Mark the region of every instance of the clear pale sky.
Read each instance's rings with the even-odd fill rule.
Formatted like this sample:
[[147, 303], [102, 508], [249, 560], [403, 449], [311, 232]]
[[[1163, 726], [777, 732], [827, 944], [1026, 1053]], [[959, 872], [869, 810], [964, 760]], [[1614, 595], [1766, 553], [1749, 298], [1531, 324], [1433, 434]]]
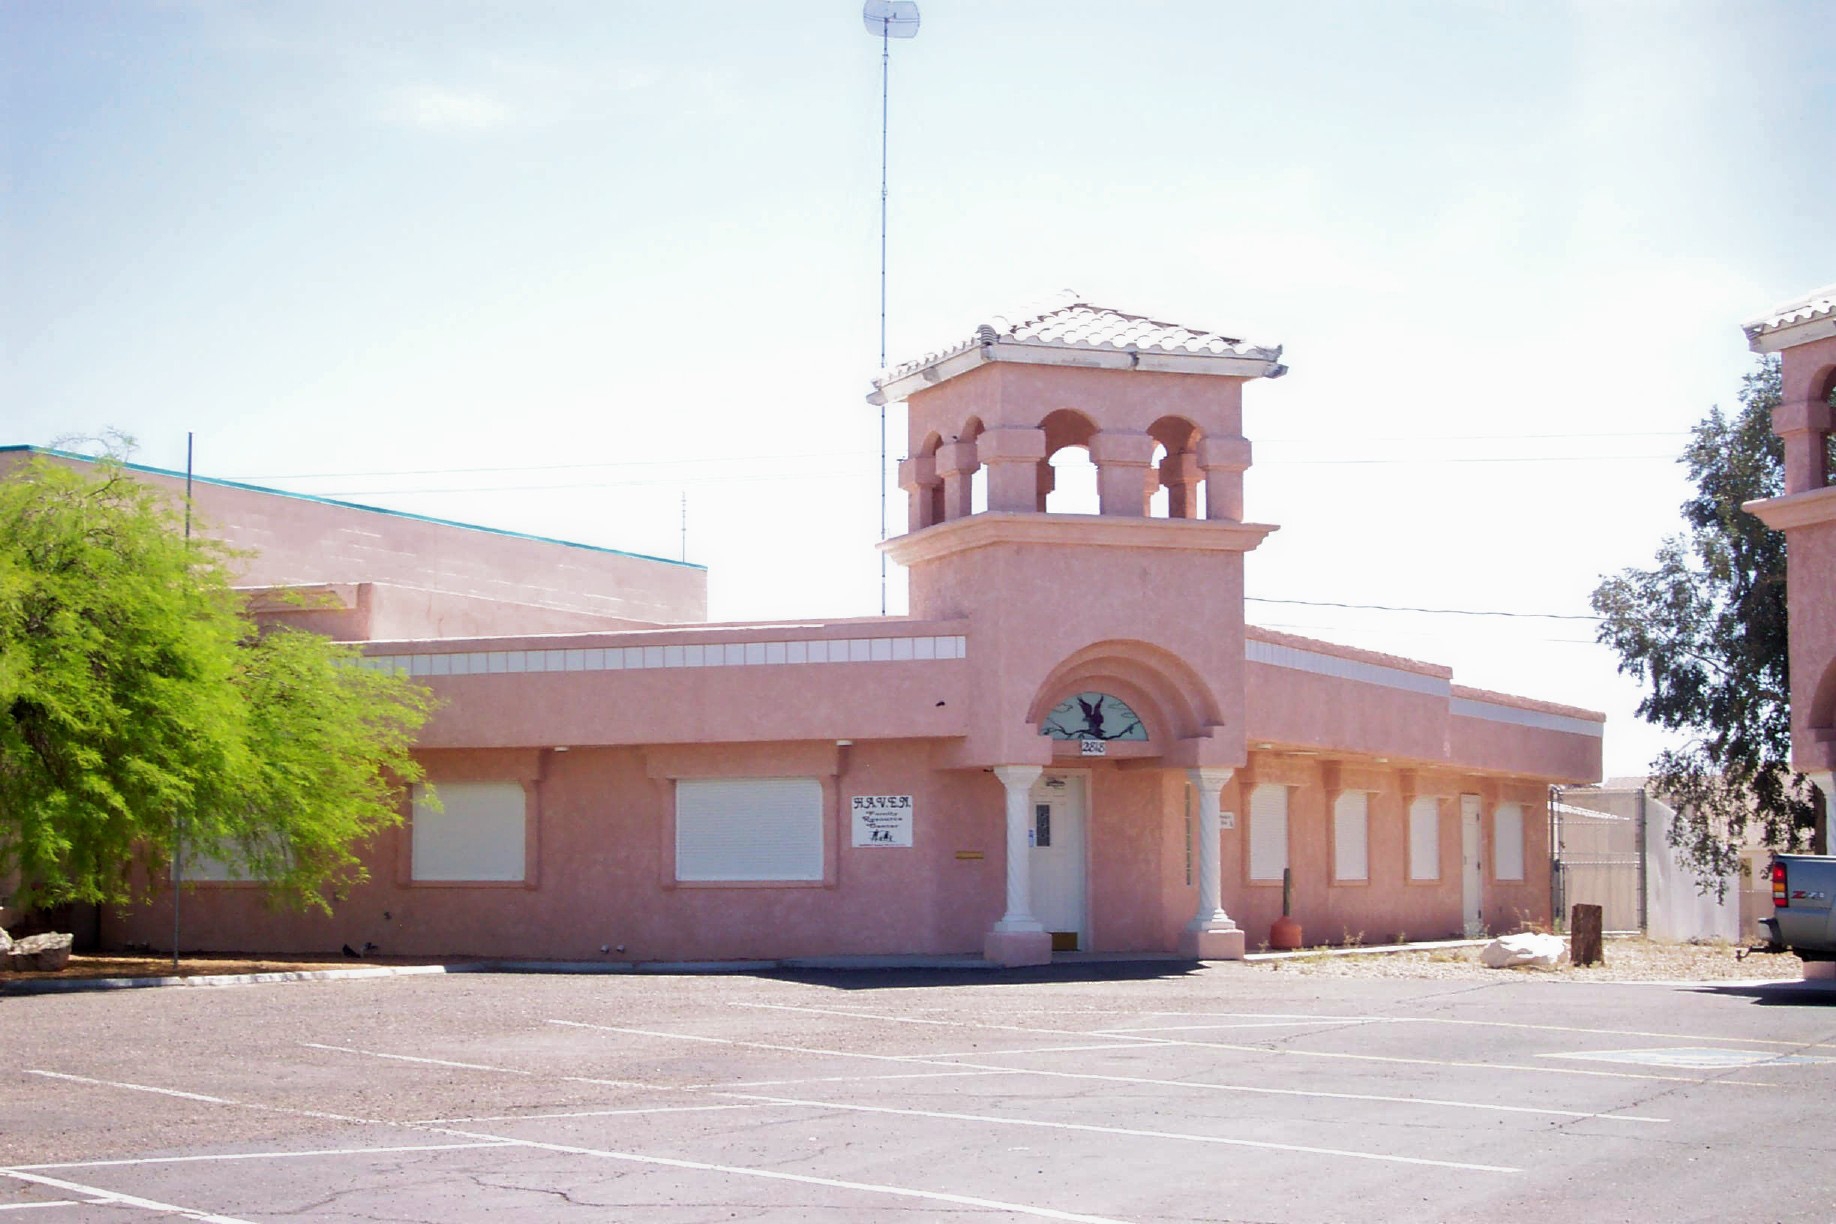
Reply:
[[[878, 413], [862, 400], [877, 366], [880, 51], [853, 3], [8, 3], [1, 5], [0, 444], [126, 430], [144, 463], [180, 468], [193, 430], [200, 473], [677, 558], [685, 494], [688, 559], [707, 564], [716, 619], [859, 616], [879, 610]], [[1649, 560], [1687, 491], [1675, 458], [1689, 428], [1751, 368], [1739, 323], [1836, 275], [1836, 8], [1820, 0], [1728, 4], [923, 2], [923, 32], [892, 47], [890, 356], [896, 363], [1067, 286], [1103, 304], [1284, 346], [1292, 374], [1248, 390], [1248, 517], [1282, 526], [1248, 563], [1253, 598], [1581, 615], [1601, 574]], [[1453, 665], [1458, 681], [1606, 710], [1608, 774], [1640, 773], [1660, 741], [1631, 717], [1638, 695], [1584, 621], [1436, 615], [1251, 602], [1256, 623]]]

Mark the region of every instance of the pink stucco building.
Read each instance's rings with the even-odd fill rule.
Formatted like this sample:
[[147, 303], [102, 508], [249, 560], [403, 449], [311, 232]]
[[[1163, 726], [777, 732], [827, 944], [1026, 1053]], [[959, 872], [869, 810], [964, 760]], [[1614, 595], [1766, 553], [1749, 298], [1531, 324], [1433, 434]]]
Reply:
[[[251, 883], [206, 882], [186, 902], [187, 943], [199, 948], [303, 951], [373, 943], [386, 953], [639, 961], [978, 953], [1005, 964], [1040, 963], [1058, 949], [1234, 957], [1259, 944], [1280, 912], [1283, 869], [1292, 870], [1295, 914], [1312, 942], [1435, 937], [1549, 918], [1547, 786], [1599, 778], [1601, 714], [1457, 685], [1448, 668], [1246, 626], [1243, 560], [1275, 527], [1245, 520], [1241, 479], [1252, 458], [1240, 424], [1245, 388], [1283, 373], [1278, 350], [1076, 302], [1033, 317], [979, 326], [961, 344], [883, 373], [870, 399], [909, 405], [908, 530], [884, 546], [909, 571], [910, 615], [860, 620], [708, 624], [700, 568], [206, 481], [195, 495], [201, 520], [245, 549], [257, 610], [365, 643], [368, 665], [410, 673], [444, 700], [419, 748], [446, 810], [415, 809], [367, 851], [372, 878], [326, 917], [269, 910]], [[1099, 514], [1047, 513], [1053, 454], [1084, 446], [1098, 468]], [[169, 940], [167, 902], [107, 919], [112, 943]], [[266, 593], [282, 587], [316, 594], [312, 612]]]
[[1829, 801], [1836, 797], [1836, 484], [1836, 467], [1831, 461], [1832, 398], [1836, 393], [1836, 284], [1769, 311], [1744, 327], [1754, 352], [1779, 355], [1781, 363], [1781, 401], [1773, 416], [1773, 428], [1784, 442], [1785, 490], [1783, 496], [1748, 504], [1746, 508], [1786, 536], [1787, 546], [1792, 745], [1793, 766], [1807, 775]]

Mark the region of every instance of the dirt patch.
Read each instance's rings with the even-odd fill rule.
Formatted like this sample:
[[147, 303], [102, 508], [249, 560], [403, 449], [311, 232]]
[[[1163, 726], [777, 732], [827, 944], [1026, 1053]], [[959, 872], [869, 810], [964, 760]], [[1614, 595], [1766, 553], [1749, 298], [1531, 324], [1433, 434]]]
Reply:
[[1478, 978], [1513, 973], [1537, 977], [1591, 981], [1688, 981], [1795, 980], [1803, 977], [1803, 962], [1793, 954], [1742, 954], [1742, 947], [1721, 942], [1669, 943], [1642, 939], [1613, 939], [1604, 946], [1604, 964], [1582, 968], [1565, 963], [1554, 970], [1486, 968], [1479, 960], [1478, 947], [1381, 954], [1324, 954], [1257, 963], [1257, 968], [1271, 972], [1337, 977]]
[[421, 964], [434, 962], [396, 958], [342, 958], [276, 956], [254, 957], [227, 955], [182, 955], [175, 971], [172, 957], [141, 954], [74, 954], [65, 970], [53, 972], [0, 971], [0, 983], [49, 979], [142, 978], [261, 974], [341, 969], [381, 964]]

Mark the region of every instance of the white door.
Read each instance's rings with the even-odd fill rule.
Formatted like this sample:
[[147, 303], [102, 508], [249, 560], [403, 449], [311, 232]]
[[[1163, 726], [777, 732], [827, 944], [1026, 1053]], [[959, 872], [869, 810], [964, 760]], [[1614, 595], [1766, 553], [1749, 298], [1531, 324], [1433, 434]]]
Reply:
[[1047, 774], [1042, 776], [1030, 793], [1033, 818], [1029, 841], [1031, 897], [1035, 917], [1053, 934], [1053, 950], [1079, 950], [1088, 946], [1085, 931], [1085, 778], [1074, 775]]
[[1481, 802], [1479, 796], [1466, 794], [1460, 797], [1462, 841], [1462, 887], [1465, 934], [1469, 938], [1476, 938], [1483, 934], [1484, 928], [1481, 907], [1482, 885], [1481, 849], [1483, 845], [1481, 829]]

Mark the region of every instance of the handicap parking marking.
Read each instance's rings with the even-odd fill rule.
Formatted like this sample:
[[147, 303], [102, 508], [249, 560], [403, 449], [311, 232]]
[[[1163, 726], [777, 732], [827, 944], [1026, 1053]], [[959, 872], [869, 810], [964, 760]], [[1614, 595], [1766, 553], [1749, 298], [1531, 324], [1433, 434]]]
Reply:
[[1778, 1054], [1756, 1051], [1695, 1047], [1547, 1053], [1539, 1057], [1589, 1060], [1648, 1066], [1709, 1071], [1728, 1069], [1745, 1069], [1779, 1065], [1836, 1064], [1836, 1058], [1821, 1056]]

